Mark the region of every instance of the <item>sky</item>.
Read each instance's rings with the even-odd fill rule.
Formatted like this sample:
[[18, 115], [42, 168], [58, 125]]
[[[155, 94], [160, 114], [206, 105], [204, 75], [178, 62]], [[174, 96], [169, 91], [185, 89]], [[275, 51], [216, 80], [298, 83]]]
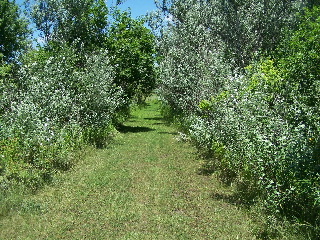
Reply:
[[[154, 2], [154, 0], [125, 0], [123, 4], [119, 5], [119, 8], [123, 10], [127, 10], [130, 6], [131, 9], [132, 17], [135, 18], [139, 16], [143, 15], [154, 10], [156, 10], [156, 6]], [[109, 6], [113, 6], [115, 5], [117, 1], [115, 0], [108, 0], [106, 1], [108, 5]], [[16, 0], [16, 3], [20, 5], [25, 1], [23, 0]]]
[[[124, 3], [119, 6], [121, 8], [119, 9], [125, 10], [129, 8], [131, 8], [132, 17], [135, 18], [139, 16], [143, 15], [154, 10], [156, 10], [156, 6], [154, 2], [154, 0], [126, 0]], [[116, 0], [108, 0], [108, 5], [115, 4]]]

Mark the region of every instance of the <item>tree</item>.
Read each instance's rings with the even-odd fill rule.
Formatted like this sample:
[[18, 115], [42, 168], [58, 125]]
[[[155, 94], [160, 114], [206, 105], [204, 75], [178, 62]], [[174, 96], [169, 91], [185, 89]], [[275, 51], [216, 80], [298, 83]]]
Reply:
[[125, 2], [127, 0], [117, 0], [116, 3], [118, 5], [119, 5]]
[[280, 41], [284, 30], [291, 27], [296, 24], [297, 20], [295, 13], [301, 11], [303, 6], [309, 5], [313, 1], [303, 0], [296, 0], [292, 1], [282, 0], [281, 1], [275, 0], [266, 1], [262, 0], [249, 0], [245, 1], [241, 0], [164, 0], [158, 1], [157, 6], [166, 16], [170, 15], [174, 23], [174, 28], [181, 28], [190, 27], [190, 36], [195, 28], [202, 28], [203, 32], [210, 33], [211, 38], [219, 39], [218, 44], [222, 41], [226, 46], [224, 53], [227, 60], [231, 60], [236, 68], [242, 68], [248, 65], [261, 52], [270, 52], [275, 49]]
[[144, 20], [133, 20], [128, 12], [115, 11], [114, 16], [114, 21], [110, 27], [109, 32], [107, 47], [112, 58], [116, 73], [115, 81], [118, 86], [121, 86], [128, 98], [133, 99], [134, 98], [139, 101], [149, 94], [155, 88], [155, 72], [154, 68], [155, 60], [155, 39], [151, 31], [144, 26]]
[[29, 34], [28, 26], [28, 22], [24, 19], [19, 16], [19, 8], [15, 3], [8, 0], [0, 0], [0, 63], [2, 59], [2, 61], [9, 62], [13, 61], [19, 52], [27, 48], [27, 38]]
[[[180, 123], [185, 131], [207, 157], [203, 172], [213, 171], [228, 183], [233, 182], [238, 191], [236, 195], [246, 202], [254, 202], [260, 200], [265, 203], [266, 212], [275, 216], [284, 214], [290, 219], [297, 219], [300, 226], [307, 226], [306, 232], [314, 230], [315, 234], [307, 235], [311, 239], [319, 237], [320, 188], [319, 184], [320, 148], [319, 132], [320, 60], [320, 28], [319, 7], [310, 11], [303, 7], [315, 5], [317, 1], [295, 0], [291, 1], [213, 0], [178, 0], [164, 1], [170, 4], [160, 8], [171, 14], [172, 23], [165, 30], [160, 43], [161, 60], [159, 65], [160, 95], [170, 114]], [[232, 71], [227, 72], [229, 64]]]
[[108, 22], [108, 9], [105, 2], [102, 0], [76, 0], [72, 1], [66, 0], [33, 0], [35, 1], [29, 0], [29, 9], [31, 17], [37, 28], [41, 32], [46, 44], [50, 43], [57, 43], [64, 42], [69, 45], [77, 43], [78, 50], [83, 49], [91, 50], [102, 47], [102, 46], [105, 41], [105, 35]]
[[304, 14], [300, 18], [301, 22], [296, 30], [289, 33], [289, 37], [283, 41], [277, 52], [280, 59], [278, 60], [280, 67], [284, 73], [285, 80], [287, 80], [284, 87], [286, 90], [295, 91], [295, 93], [291, 94], [295, 99], [298, 95], [301, 102], [303, 102], [309, 106], [318, 106], [319, 104], [320, 68], [319, 70], [320, 62], [320, 7], [314, 7], [311, 9], [306, 9]]

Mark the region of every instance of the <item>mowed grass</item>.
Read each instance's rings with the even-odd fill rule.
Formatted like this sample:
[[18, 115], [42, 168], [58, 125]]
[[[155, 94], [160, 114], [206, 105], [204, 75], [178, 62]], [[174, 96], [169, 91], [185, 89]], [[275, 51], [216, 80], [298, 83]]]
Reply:
[[230, 202], [213, 197], [222, 194], [228, 194], [224, 188], [213, 177], [196, 174], [200, 164], [195, 149], [188, 144], [177, 140], [178, 134], [174, 128], [165, 124], [162, 120], [157, 102], [151, 99], [147, 107], [142, 109], [137, 109], [133, 112], [133, 116], [120, 130], [115, 138], [115, 142], [105, 149], [100, 150], [94, 149], [71, 171], [58, 177], [53, 184], [44, 188], [36, 194], [24, 198], [17, 210], [0, 219], [0, 239], [156, 239], [256, 239], [254, 232], [257, 227], [246, 211], [238, 208]]

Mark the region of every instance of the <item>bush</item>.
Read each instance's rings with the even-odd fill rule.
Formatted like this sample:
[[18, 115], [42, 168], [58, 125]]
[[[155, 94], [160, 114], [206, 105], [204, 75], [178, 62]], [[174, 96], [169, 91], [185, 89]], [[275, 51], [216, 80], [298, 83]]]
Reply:
[[[189, 134], [207, 158], [205, 165], [202, 170], [206, 173], [216, 172], [222, 180], [228, 184], [232, 183], [236, 186], [238, 198], [247, 203], [263, 202], [267, 213], [278, 217], [285, 216], [291, 220], [295, 220], [312, 232], [316, 236], [319, 229], [319, 214], [320, 206], [319, 202], [320, 184], [319, 134], [320, 118], [313, 108], [299, 101], [300, 97], [298, 93], [292, 93], [289, 102], [282, 94], [283, 83], [278, 81], [281, 77], [282, 70], [276, 70], [275, 67], [265, 68], [270, 64], [270, 60], [265, 60], [256, 70], [254, 74], [246, 76], [241, 76], [230, 81], [224, 91], [218, 96], [209, 100], [202, 101], [199, 106], [203, 114], [193, 118], [193, 123], [189, 125]], [[309, 118], [308, 122], [301, 120]], [[298, 97], [293, 99], [294, 94]]]
[[107, 52], [102, 51], [87, 57], [85, 68], [77, 67], [77, 55], [72, 48], [65, 47], [53, 55], [47, 52], [39, 51], [27, 58], [19, 73], [19, 78], [12, 87], [14, 91], [9, 86], [4, 85], [2, 90], [8, 94], [1, 94], [2, 109], [6, 109], [1, 116], [1, 137], [0, 135], [2, 157], [0, 162], [1, 170], [1, 180], [3, 186], [16, 183], [27, 185], [35, 189], [46, 180], [50, 180], [53, 173], [59, 170], [66, 170], [73, 164], [72, 153], [86, 144], [93, 144], [100, 147], [104, 146], [108, 138], [117, 108], [124, 102], [121, 89], [113, 84], [113, 70], [109, 63]]
[[[228, 33], [228, 28], [221, 31], [230, 35], [210, 35], [225, 25], [219, 14], [212, 18], [206, 4], [190, 1], [180, 5], [176, 1], [171, 7], [173, 22], [168, 28], [163, 40], [161, 49], [163, 58], [160, 65], [160, 74], [161, 84], [159, 92], [169, 113], [177, 116], [184, 129], [206, 157], [206, 164], [202, 170], [208, 173], [216, 172], [224, 182], [235, 184], [238, 196], [243, 202], [250, 203], [262, 202], [268, 214], [278, 217], [285, 217], [296, 222], [305, 227], [313, 237], [319, 237], [320, 209], [319, 199], [320, 187], [319, 128], [320, 124], [319, 107], [319, 39], [319, 7], [312, 10], [297, 8], [296, 13], [301, 12], [300, 19], [293, 11], [296, 5], [287, 10], [279, 8], [282, 18], [268, 26], [266, 21], [278, 17], [272, 14], [271, 8], [265, 11], [273, 16], [258, 18], [261, 24], [257, 34], [277, 34], [269, 43], [266, 38], [262, 41], [249, 31], [247, 42], [242, 34], [244, 29], [254, 27], [255, 20], [251, 19], [250, 14], [242, 19], [233, 18], [240, 21], [240, 28]], [[261, 7], [266, 2], [251, 6], [248, 12], [260, 13]], [[260, 60], [254, 62], [255, 57], [249, 50], [254, 46], [261, 46], [256, 53]], [[246, 4], [238, 4], [238, 12], [230, 8], [231, 13], [246, 14], [240, 10], [245, 9]], [[296, 27], [285, 31], [283, 23], [287, 20]], [[213, 1], [211, 11], [218, 11], [219, 4]], [[208, 25], [207, 19], [214, 19], [215, 25]], [[250, 62], [249, 66], [242, 68]], [[296, 1], [298, 5], [302, 2]]]
[[[106, 46], [111, 56], [112, 67], [114, 65], [115, 76], [114, 80], [117, 85], [121, 87], [128, 98], [129, 103], [142, 103], [148, 95], [149, 96], [154, 89], [156, 80], [155, 71], [155, 56], [156, 52], [155, 47], [155, 41], [154, 36], [149, 29], [144, 26], [145, 21], [142, 19], [137, 20], [132, 19], [129, 12], [120, 12], [119, 10], [115, 10], [113, 14], [114, 20], [110, 26]], [[125, 111], [127, 106], [120, 110]]]

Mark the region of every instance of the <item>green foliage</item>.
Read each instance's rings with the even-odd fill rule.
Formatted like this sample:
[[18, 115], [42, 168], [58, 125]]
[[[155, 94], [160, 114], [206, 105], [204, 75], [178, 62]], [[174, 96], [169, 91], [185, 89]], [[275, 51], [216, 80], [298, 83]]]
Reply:
[[[21, 86], [25, 94], [33, 97], [33, 101], [37, 101], [36, 105], [41, 107], [43, 112], [43, 116], [50, 119], [55, 119], [55, 121], [61, 125], [74, 122], [78, 123], [82, 126], [101, 125], [107, 125], [111, 120], [115, 107], [123, 101], [120, 100], [121, 90], [113, 84], [113, 71], [108, 58], [108, 53], [102, 51], [98, 53], [87, 56], [86, 65], [82, 68], [77, 68], [78, 56], [72, 48], [66, 47], [57, 52], [52, 56], [48, 57], [44, 62], [31, 62], [22, 69]], [[40, 54], [40, 59], [44, 56]], [[55, 104], [60, 101], [60, 105]], [[112, 100], [109, 96], [113, 96]]]
[[117, 86], [122, 88], [128, 100], [119, 110], [124, 117], [128, 111], [127, 106], [132, 102], [141, 102], [155, 88], [155, 72], [154, 68], [155, 60], [155, 40], [151, 31], [144, 26], [144, 20], [133, 20], [128, 12], [121, 12], [114, 8], [111, 13], [113, 20], [109, 26], [108, 19], [109, 11], [104, 1], [98, 0], [79, 0], [75, 1], [53, 0], [36, 0], [34, 1], [29, 1], [29, 10], [32, 18], [38, 29], [42, 34], [44, 38], [46, 48], [53, 52], [58, 51], [62, 43], [75, 49], [79, 55], [77, 66], [81, 66], [86, 63], [85, 54], [102, 49], [108, 49], [110, 61], [115, 71], [115, 75], [114, 82]]
[[1, 0], [0, 3], [0, 65], [4, 60], [5, 62], [12, 61], [16, 57], [19, 52], [26, 49], [28, 45], [27, 38], [29, 34], [29, 30], [27, 29], [28, 23], [27, 21], [19, 16], [19, 9], [14, 1], [5, 0]]
[[160, 64], [160, 93], [164, 102], [170, 106], [176, 113], [190, 116], [190, 113], [196, 113], [198, 109], [198, 102], [208, 99], [223, 91], [224, 81], [236, 74], [243, 71], [242, 67], [247, 66], [261, 52], [270, 52], [276, 48], [286, 27], [293, 25], [297, 22], [296, 13], [303, 10], [298, 6], [304, 5], [303, 1], [291, 1], [280, 4], [276, 1], [197, 1], [190, 0], [182, 1], [163, 2], [162, 10], [169, 11], [167, 28], [161, 31], [162, 35], [159, 51], [161, 57]]
[[[0, 137], [2, 157], [0, 161], [0, 184], [4, 190], [14, 185], [25, 185], [32, 189], [36, 189], [52, 177], [55, 172], [68, 169], [74, 162], [74, 153], [87, 144], [99, 147], [105, 147], [110, 138], [110, 134], [114, 129], [113, 125], [121, 122], [129, 115], [131, 103], [142, 102], [146, 96], [151, 93], [155, 85], [154, 57], [155, 51], [154, 37], [148, 29], [143, 26], [144, 20], [133, 20], [128, 13], [114, 12], [114, 20], [112, 25], [108, 28], [108, 9], [104, 0], [79, 0], [75, 1], [55, 0], [29, 0], [27, 4], [27, 12], [42, 35], [45, 44], [21, 56], [18, 67], [4, 61], [14, 56], [6, 56], [1, 51], [0, 82]], [[4, 0], [2, 6], [12, 8], [13, 13], [17, 14], [17, 6]], [[26, 23], [16, 18], [17, 23]], [[1, 49], [7, 49], [1, 42]], [[13, 68], [18, 71], [13, 72]]]
[[0, 79], [2, 80], [8, 77], [9, 77], [12, 72], [12, 65], [10, 64], [4, 63], [2, 60], [4, 55], [1, 52], [0, 55], [0, 60], [1, 58], [0, 65]]
[[114, 66], [116, 74], [115, 77], [115, 83], [122, 88], [129, 99], [137, 102], [141, 102], [154, 90], [156, 78], [155, 73], [155, 40], [151, 31], [144, 26], [144, 20], [135, 20], [130, 17], [130, 13], [126, 12], [121, 12], [117, 10], [113, 14], [114, 20], [109, 29], [107, 48], [111, 56], [112, 64]]
[[[226, 1], [216, 0], [205, 1], [189, 0], [176, 0], [172, 1], [159, 1], [158, 5], [170, 21], [174, 29], [190, 27], [190, 35], [188, 38], [189, 47], [197, 48], [201, 46], [196, 38], [199, 30], [207, 33], [211, 43], [211, 47], [215, 46], [218, 50], [223, 50], [223, 54], [225, 61], [232, 62], [234, 68], [242, 68], [246, 66], [262, 52], [270, 52], [276, 48], [281, 39], [282, 34], [287, 27], [294, 26], [297, 21], [295, 14], [303, 9], [301, 8], [309, 2], [305, 0], [281, 1], [281, 5], [278, 0], [261, 1], [250, 0], [245, 1], [241, 0]], [[225, 43], [223, 49], [221, 49], [221, 42]], [[191, 33], [196, 33], [193, 38]]]
[[[35, 237], [39, 239], [80, 239], [84, 238], [91, 239], [129, 239], [133, 240], [154, 239], [255, 239], [253, 229], [258, 226], [245, 209], [238, 208], [227, 200], [231, 190], [223, 187], [212, 177], [197, 175], [194, 170], [198, 165], [196, 151], [190, 144], [174, 140], [175, 128], [162, 123], [157, 97], [153, 96], [147, 102], [147, 107], [135, 109], [132, 113], [132, 118], [125, 123], [125, 131], [118, 133], [116, 139], [116, 146], [101, 150], [93, 149], [85, 158], [81, 159], [74, 170], [56, 179], [55, 183], [34, 195], [26, 196], [14, 195], [13, 204], [8, 209], [3, 209], [8, 203], [0, 194], [0, 222], [1, 227], [0, 239], [31, 239]], [[6, 217], [1, 217], [2, 212], [11, 214]], [[226, 199], [222, 203], [221, 198]], [[106, 227], [106, 218], [108, 222]]]
[[206, 157], [205, 165], [202, 170], [206, 173], [214, 172], [225, 182], [236, 186], [238, 193], [236, 197], [249, 204], [262, 202], [268, 215], [293, 220], [313, 238], [317, 238], [319, 234], [320, 217], [319, 192], [319, 168], [320, 164], [319, 151], [319, 111], [319, 64], [319, 8], [303, 9], [309, 1], [288, 1], [282, 4], [270, 1], [247, 2], [239, 1], [173, 1], [168, 7], [172, 19], [161, 41], [160, 84], [159, 92], [164, 103], [179, 120], [185, 131]]
[[264, 59], [259, 62], [249, 66], [245, 68], [247, 77], [250, 79], [250, 83], [246, 90], [245, 88], [243, 95], [247, 92], [254, 92], [260, 90], [258, 89], [263, 89], [265, 95], [265, 101], [268, 101], [270, 108], [276, 100], [277, 96], [282, 93], [282, 89], [284, 89], [284, 85], [283, 74], [281, 70], [276, 67], [274, 61], [270, 59]]
[[77, 67], [79, 56], [73, 48], [65, 46], [53, 53], [42, 50], [36, 50], [25, 56], [18, 78], [11, 84], [2, 85], [1, 104], [1, 132], [0, 139], [2, 147], [1, 171], [0, 175], [4, 186], [12, 184], [22, 184], [34, 188], [40, 187], [44, 180], [49, 180], [56, 171], [69, 169], [73, 162], [73, 153], [79, 149], [85, 144], [93, 144], [99, 147], [104, 146], [111, 130], [110, 126], [114, 120], [116, 109], [123, 104], [122, 96], [122, 90], [114, 85], [113, 72], [107, 52], [102, 51], [86, 56], [85, 66], [81, 68]]
[[105, 2], [101, 0], [78, 0], [74, 1], [58, 0], [29, 0], [30, 12], [33, 21], [38, 29], [41, 33], [47, 45], [51, 41], [58, 45], [62, 42], [75, 46], [75, 43], [78, 51], [91, 51], [98, 48], [98, 49], [102, 47], [105, 41], [105, 35], [108, 22], [108, 9]]
[[299, 100], [310, 106], [316, 106], [319, 101], [319, 82], [320, 70], [318, 66], [320, 65], [320, 7], [315, 7], [311, 10], [306, 9], [305, 13], [301, 17], [301, 23], [296, 31], [291, 32], [286, 40], [282, 44], [278, 51], [279, 59], [279, 67], [283, 69], [286, 80], [287, 95], [290, 95], [290, 91], [294, 92], [298, 91]]
[[35, 190], [41, 186], [47, 181], [51, 180], [53, 174], [61, 170], [67, 170], [73, 165], [73, 161], [75, 160], [71, 154], [72, 151], [78, 150], [76, 139], [67, 139], [67, 129], [65, 129], [59, 133], [62, 134], [54, 141], [48, 142], [37, 139], [8, 138], [1, 141], [1, 172], [0, 180], [1, 190], [11, 189], [14, 186], [20, 186], [27, 187], [30, 189]]

